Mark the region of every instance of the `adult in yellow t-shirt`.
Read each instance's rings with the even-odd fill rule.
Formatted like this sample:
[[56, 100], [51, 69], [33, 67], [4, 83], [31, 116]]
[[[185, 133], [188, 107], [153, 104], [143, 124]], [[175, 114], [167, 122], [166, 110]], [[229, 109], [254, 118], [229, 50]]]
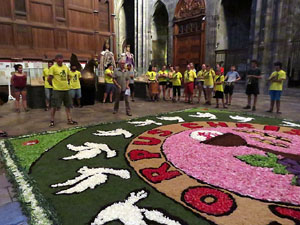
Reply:
[[204, 84], [205, 78], [204, 78], [206, 71], [207, 73], [206, 69], [206, 65], [204, 64], [203, 64], [200, 71], [198, 72], [196, 82], [196, 87], [198, 90], [198, 103], [200, 103], [202, 93], [203, 91], [204, 95], [205, 101], [206, 99], [206, 93], [204, 89]]
[[176, 102], [176, 95], [177, 97], [177, 101], [180, 101], [181, 94], [181, 90], [182, 78], [183, 77], [180, 71], [179, 70], [179, 66], [175, 66], [175, 74], [174, 72], [172, 77], [173, 93], [173, 102]]
[[109, 94], [110, 103], [114, 102], [113, 101], [113, 93], [115, 90], [115, 86], [113, 80], [113, 73], [114, 75], [113, 69], [113, 65], [111, 64], [110, 63], [105, 71], [105, 91], [103, 101], [104, 104]]
[[162, 90], [163, 93], [163, 100], [166, 100], [165, 96], [166, 94], [167, 79], [168, 75], [168, 71], [166, 70], [166, 66], [164, 65], [160, 71], [158, 73], [158, 79], [160, 87], [159, 92], [159, 97]]
[[286, 72], [282, 70], [282, 64], [281, 62], [277, 62], [273, 65], [275, 66], [275, 70], [271, 75], [268, 80], [271, 82], [269, 90], [270, 98], [271, 100], [270, 105], [270, 109], [266, 112], [268, 112], [272, 113], [274, 108], [275, 102], [276, 102], [277, 113], [280, 114], [281, 114], [280, 109], [280, 101], [283, 88], [283, 83], [286, 79]]
[[80, 72], [76, 70], [76, 66], [75, 65], [71, 65], [70, 78], [70, 94], [73, 101], [76, 99], [77, 105], [80, 107], [82, 107], [80, 100], [82, 96], [80, 80], [82, 76]]
[[192, 70], [190, 65], [188, 65], [187, 68], [187, 72], [185, 74], [184, 80], [185, 84], [187, 99], [188, 103], [189, 103], [193, 104], [193, 100], [194, 86], [194, 82], [197, 77], [196, 73], [193, 69]]
[[154, 66], [149, 66], [149, 68], [147, 74], [146, 74], [148, 78], [149, 84], [148, 88], [149, 92], [150, 99], [151, 101], [155, 101], [158, 96], [157, 96], [159, 92], [159, 87], [157, 81], [158, 83], [157, 76], [157, 68]]
[[216, 108], [219, 108], [219, 99], [221, 99], [222, 100], [223, 108], [227, 108], [224, 101], [224, 90], [223, 86], [225, 78], [223, 74], [221, 73], [219, 74], [217, 74], [214, 78], [215, 95], [216, 101]]
[[46, 106], [45, 111], [48, 111], [50, 107], [50, 103], [52, 92], [53, 87], [49, 84], [48, 80], [49, 74], [49, 70], [53, 65], [53, 61], [49, 61], [48, 63], [48, 67], [43, 70], [44, 90], [45, 88], [45, 100]]
[[206, 72], [204, 76], [204, 86], [203, 86], [205, 90], [207, 99], [205, 104], [210, 105], [211, 105], [212, 91], [213, 91], [214, 83], [215, 71], [209, 66], [211, 65], [206, 65]]
[[63, 65], [63, 56], [58, 54], [55, 58], [56, 64], [51, 67], [49, 71], [49, 76], [48, 78], [49, 84], [53, 86], [53, 93], [51, 101], [52, 108], [51, 111], [51, 116], [50, 127], [54, 127], [54, 121], [55, 113], [57, 108], [60, 108], [61, 104], [63, 103], [66, 109], [67, 118], [69, 126], [70, 125], [74, 125], [78, 124], [77, 122], [72, 120], [71, 111], [72, 106], [72, 102], [71, 97], [69, 91], [70, 87], [69, 82], [70, 76], [69, 78], [70, 72], [70, 71], [67, 66]]

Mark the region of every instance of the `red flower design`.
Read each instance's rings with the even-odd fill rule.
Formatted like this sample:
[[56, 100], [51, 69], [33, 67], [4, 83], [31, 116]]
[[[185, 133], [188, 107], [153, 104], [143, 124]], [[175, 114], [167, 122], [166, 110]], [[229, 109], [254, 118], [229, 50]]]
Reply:
[[292, 129], [291, 131], [287, 131], [283, 132], [285, 133], [293, 135], [296, 135], [300, 136], [300, 130], [296, 129]]
[[183, 194], [183, 200], [186, 204], [199, 211], [208, 214], [208, 215], [221, 216], [230, 214], [236, 207], [236, 206], [235, 202], [232, 196], [216, 189], [205, 187], [194, 187], [186, 190]]
[[252, 124], [242, 123], [236, 123], [236, 126], [239, 128], [250, 128], [250, 129], [254, 128]]
[[196, 123], [183, 123], [185, 124], [181, 124], [181, 126], [192, 129], [203, 128], [203, 126], [201, 126]]
[[167, 163], [163, 163], [159, 168], [151, 168], [143, 169], [140, 171], [143, 176], [147, 179], [153, 183], [159, 183], [165, 180], [169, 180], [181, 175], [182, 174], [178, 171], [168, 171], [170, 167], [171, 166]]
[[264, 130], [271, 131], [279, 131], [280, 127], [276, 126], [268, 125], [264, 127]]
[[136, 161], [144, 159], [161, 158], [161, 155], [158, 153], [151, 153], [147, 151], [143, 150], [134, 150], [130, 151], [128, 155], [129, 155], [129, 157], [132, 161]]
[[151, 145], [151, 146], [160, 144], [161, 142], [161, 140], [154, 138], [141, 136], [139, 137], [138, 138], [138, 139], [147, 140], [147, 142], [141, 141], [134, 141], [133, 144], [136, 145]]
[[271, 206], [270, 207], [271, 211], [277, 215], [284, 218], [288, 218], [293, 220], [297, 223], [296, 224], [300, 223], [300, 211], [292, 208], [290, 208], [282, 207], [273, 205]]
[[152, 130], [148, 131], [148, 134], [153, 134], [151, 135], [160, 134], [159, 136], [164, 137], [165, 137], [170, 135], [174, 132], [170, 131], [157, 129]]
[[39, 141], [37, 140], [33, 140], [25, 142], [21, 145], [28, 146], [35, 145], [39, 143]]
[[219, 123], [213, 122], [207, 122], [210, 127], [215, 127], [213, 128], [222, 127], [228, 127], [228, 125], [226, 123], [222, 122], [217, 122]]

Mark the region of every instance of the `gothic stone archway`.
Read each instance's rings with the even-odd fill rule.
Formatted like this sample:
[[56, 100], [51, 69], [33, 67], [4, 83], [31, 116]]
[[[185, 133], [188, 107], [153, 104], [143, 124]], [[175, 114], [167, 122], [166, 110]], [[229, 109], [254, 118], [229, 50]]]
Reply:
[[175, 13], [174, 24], [174, 64], [180, 66], [180, 70], [184, 72], [186, 65], [190, 62], [194, 62], [196, 66], [198, 66], [205, 62], [205, 0], [180, 0], [177, 5]]

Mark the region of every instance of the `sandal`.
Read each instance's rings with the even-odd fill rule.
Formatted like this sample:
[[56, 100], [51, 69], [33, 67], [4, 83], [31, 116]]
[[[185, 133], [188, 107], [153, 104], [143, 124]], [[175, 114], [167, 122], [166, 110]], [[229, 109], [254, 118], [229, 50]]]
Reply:
[[66, 124], [71, 125], [77, 125], [79, 123], [75, 121], [73, 121], [72, 119], [67, 121], [69, 122]]
[[54, 126], [54, 121], [51, 121], [49, 125], [50, 128], [53, 128]]

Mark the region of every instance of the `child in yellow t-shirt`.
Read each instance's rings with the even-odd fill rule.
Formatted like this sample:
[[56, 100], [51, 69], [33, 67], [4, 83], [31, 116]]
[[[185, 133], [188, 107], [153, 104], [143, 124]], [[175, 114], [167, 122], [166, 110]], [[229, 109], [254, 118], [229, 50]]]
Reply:
[[106, 71], [105, 69], [105, 91], [103, 101], [104, 104], [109, 94], [110, 102], [111, 104], [113, 101], [113, 93], [115, 89], [115, 86], [113, 80], [113, 66], [114, 65], [110, 64], [107, 67]]
[[215, 75], [214, 80], [215, 95], [214, 98], [216, 98], [216, 108], [219, 108], [219, 99], [221, 99], [222, 100], [223, 108], [227, 108], [224, 102], [224, 90], [223, 86], [224, 82], [224, 75], [220, 73], [220, 74]]
[[180, 71], [179, 70], [179, 66], [176, 66], [175, 69], [175, 73], [174, 71], [172, 79], [173, 91], [173, 102], [176, 102], [176, 94], [177, 96], [177, 101], [180, 101], [181, 93], [181, 89], [182, 77], [183, 77]]
[[82, 107], [80, 100], [82, 96], [80, 80], [82, 77], [80, 72], [76, 70], [76, 66], [75, 65], [71, 65], [71, 70], [69, 74], [70, 80], [70, 93], [71, 97], [73, 100], [76, 99], [77, 105], [80, 107]]
[[266, 112], [268, 112], [272, 113], [276, 102], [277, 114], [281, 114], [280, 109], [280, 100], [283, 88], [283, 83], [286, 79], [286, 72], [282, 70], [282, 64], [281, 62], [277, 62], [273, 65], [275, 66], [275, 70], [268, 79], [271, 83], [269, 90], [269, 92], [271, 100], [270, 105], [270, 109]]

